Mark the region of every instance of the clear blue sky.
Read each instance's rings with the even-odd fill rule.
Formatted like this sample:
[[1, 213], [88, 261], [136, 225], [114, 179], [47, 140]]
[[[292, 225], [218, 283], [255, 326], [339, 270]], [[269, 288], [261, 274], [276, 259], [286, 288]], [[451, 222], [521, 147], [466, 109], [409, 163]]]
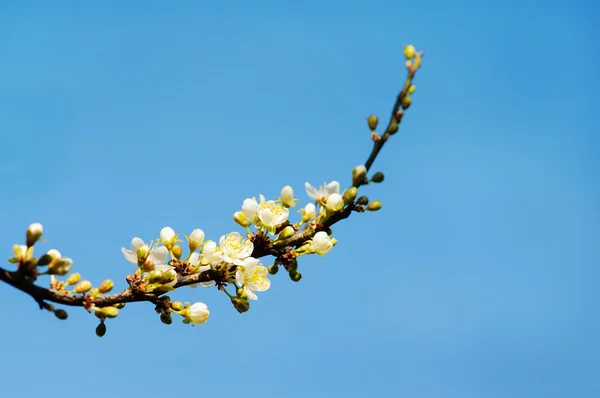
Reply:
[[205, 326], [162, 325], [150, 304], [129, 305], [109, 326], [105, 339], [95, 337], [96, 318], [76, 308], [65, 323], [40, 310], [28, 296], [1, 284], [0, 373], [3, 395], [17, 397], [81, 395], [91, 398], [152, 396], [253, 397], [600, 397], [599, 321], [600, 175], [597, 98], [599, 90], [598, 5], [591, 1], [446, 1], [255, 2], [51, 2], [3, 2], [0, 6], [0, 192], [0, 253], [7, 259], [31, 222], [43, 222], [48, 243], [74, 259], [77, 270], [96, 283], [110, 276], [120, 289], [132, 267], [119, 252], [135, 235], [150, 240], [167, 224], [182, 234], [201, 227], [211, 239], [238, 229], [232, 218], [244, 198], [262, 193], [273, 198], [282, 186], [290, 183], [304, 201], [303, 183], [337, 179], [346, 187], [352, 166], [364, 162], [370, 148], [365, 118], [370, 112], [386, 117], [404, 74], [402, 46], [408, 42], [426, 51], [425, 64], [416, 79], [417, 93], [400, 131], [384, 149], [373, 170], [386, 172], [386, 183], [364, 190], [371, 198], [383, 201], [383, 211], [354, 217], [333, 229], [340, 243], [326, 258], [304, 258], [300, 265], [305, 278], [297, 285], [281, 274], [246, 315], [237, 314], [223, 295], [214, 290], [184, 289], [173, 297], [207, 303], [213, 313]]

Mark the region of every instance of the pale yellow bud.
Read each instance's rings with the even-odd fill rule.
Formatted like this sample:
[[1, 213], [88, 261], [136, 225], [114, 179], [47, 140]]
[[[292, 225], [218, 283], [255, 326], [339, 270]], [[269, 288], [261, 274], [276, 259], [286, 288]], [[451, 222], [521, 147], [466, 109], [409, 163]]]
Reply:
[[241, 226], [245, 228], [246, 227], [250, 225], [250, 224], [248, 221], [247, 216], [241, 211], [237, 211], [239, 212], [234, 213], [234, 221]]
[[80, 273], [74, 273], [70, 275], [69, 276], [66, 281], [66, 285], [74, 285], [78, 283], [80, 281], [81, 277]]
[[85, 293], [89, 291], [92, 287], [91, 281], [85, 280], [78, 283], [73, 290], [74, 293]]
[[112, 280], [107, 279], [102, 282], [98, 289], [100, 293], [106, 293], [113, 289], [114, 283]]
[[405, 58], [410, 61], [413, 57], [414, 58], [416, 51], [415, 47], [412, 45], [406, 45], [403, 50]]

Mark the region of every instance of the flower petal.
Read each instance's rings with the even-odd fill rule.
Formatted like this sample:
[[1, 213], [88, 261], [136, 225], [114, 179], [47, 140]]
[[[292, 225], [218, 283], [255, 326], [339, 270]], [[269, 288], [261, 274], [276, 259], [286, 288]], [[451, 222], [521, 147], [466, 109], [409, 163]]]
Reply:
[[318, 196], [318, 193], [315, 187], [314, 187], [310, 184], [307, 181], [305, 184], [305, 187], [307, 194], [311, 199], [316, 200], [317, 200]]

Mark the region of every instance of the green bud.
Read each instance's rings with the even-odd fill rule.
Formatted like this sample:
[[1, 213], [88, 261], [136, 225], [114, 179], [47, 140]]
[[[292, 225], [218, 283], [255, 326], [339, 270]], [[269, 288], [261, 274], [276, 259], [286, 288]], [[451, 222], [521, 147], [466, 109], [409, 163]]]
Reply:
[[382, 206], [381, 202], [378, 200], [376, 200], [372, 202], [366, 207], [366, 210], [371, 211], [378, 211]]
[[296, 269], [295, 270], [291, 270], [289, 273], [290, 279], [295, 282], [299, 282], [302, 277], [301, 273]]
[[416, 51], [415, 47], [412, 45], [406, 45], [408, 46], [404, 46], [403, 51], [404, 55], [407, 60], [414, 58]]
[[413, 94], [416, 90], [416, 86], [413, 84], [412, 83], [409, 87], [408, 92], [409, 94]]
[[26, 245], [29, 247], [33, 246], [41, 237], [43, 232], [43, 228], [41, 224], [39, 223], [32, 223], [28, 228], [26, 234]]
[[89, 293], [90, 296], [95, 297], [101, 295], [101, 293], [99, 289], [95, 287], [91, 289]]
[[178, 260], [181, 258], [182, 254], [182, 247], [179, 245], [174, 245], [172, 249], [173, 256]]
[[246, 227], [250, 225], [246, 216], [242, 211], [237, 211], [239, 212], [234, 213], [234, 221], [241, 226], [245, 228]]
[[279, 234], [277, 238], [277, 240], [285, 240], [290, 238], [294, 235], [295, 231], [293, 227], [291, 226], [286, 226]]
[[357, 203], [360, 205], [364, 206], [368, 204], [369, 202], [369, 200], [367, 196], [362, 196], [358, 198]]
[[395, 134], [398, 130], [398, 124], [396, 121], [392, 121], [388, 127], [387, 131], [385, 132], [390, 135], [391, 135]]
[[367, 119], [370, 130], [372, 131], [376, 130], [378, 123], [378, 117], [375, 115], [370, 115]]
[[59, 309], [54, 311], [54, 315], [59, 319], [61, 320], [65, 320], [69, 317], [68, 316], [67, 312], [61, 309]]
[[277, 264], [274, 264], [270, 266], [269, 265], [268, 270], [269, 274], [274, 275], [278, 273], [279, 268]]
[[79, 282], [75, 287], [73, 291], [75, 293], [85, 293], [89, 291], [92, 287], [92, 285], [90, 281], [86, 280]]
[[74, 285], [78, 283], [80, 281], [81, 277], [80, 273], [74, 273], [70, 275], [69, 276], [66, 281], [66, 285]]
[[160, 318], [161, 322], [167, 325], [170, 325], [172, 322], [172, 318], [170, 314], [168, 313], [163, 313], [165, 312], [161, 313]]
[[176, 311], [181, 311], [183, 309], [183, 305], [182, 302], [177, 301], [175, 302], [171, 302], [171, 309], [175, 310]]
[[40, 266], [45, 266], [51, 263], [53, 259], [53, 257], [47, 254], [43, 254], [38, 260], [37, 265]]
[[408, 109], [410, 106], [412, 102], [411, 96], [407, 95], [406, 96], [402, 98], [401, 104], [403, 109]]
[[343, 199], [345, 204], [349, 204], [353, 202], [356, 198], [358, 193], [358, 189], [355, 187], [351, 187], [345, 191], [343, 195]]
[[242, 288], [238, 288], [236, 291], [237, 298], [238, 297], [243, 299], [247, 299], [247, 296], [244, 289]]
[[177, 276], [176, 272], [172, 270], [169, 270], [164, 272], [163, 273], [162, 277], [159, 283], [166, 284], [170, 283], [177, 278]]
[[97, 336], [99, 337], [103, 337], [106, 333], [107, 328], [106, 327], [106, 326], [102, 321], [97, 327], [95, 331]]
[[114, 305], [115, 307], [116, 308], [120, 310], [121, 309], [125, 307], [125, 303], [118, 303]]
[[48, 269], [48, 273], [50, 274], [62, 276], [67, 274], [71, 270], [72, 266], [72, 260], [68, 258], [59, 258], [50, 263]]
[[103, 307], [94, 309], [96, 316], [103, 316], [109, 318], [114, 318], [118, 315], [119, 311], [118, 309], [112, 306], [107, 306], [109, 307]]
[[380, 172], [377, 172], [372, 176], [371, 181], [375, 183], [380, 183], [384, 181], [384, 174]]
[[149, 282], [153, 284], [159, 283], [163, 276], [163, 274], [161, 271], [157, 270], [154, 270], [150, 272], [149, 277]]
[[138, 260], [138, 265], [145, 263], [151, 251], [150, 247], [148, 245], [144, 245], [140, 247], [139, 247], [136, 252]]
[[113, 289], [114, 284], [112, 280], [107, 279], [102, 282], [98, 289], [100, 293], [106, 293]]
[[250, 306], [248, 301], [249, 300], [238, 297], [232, 297], [231, 301], [235, 308], [239, 313], [243, 313], [248, 311]]

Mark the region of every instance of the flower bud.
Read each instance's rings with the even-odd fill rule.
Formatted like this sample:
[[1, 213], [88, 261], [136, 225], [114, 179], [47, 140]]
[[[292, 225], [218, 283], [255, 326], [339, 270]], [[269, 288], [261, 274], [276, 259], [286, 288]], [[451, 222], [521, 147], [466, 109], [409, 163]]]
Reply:
[[162, 278], [163, 274], [161, 271], [155, 269], [149, 273], [149, 279], [148, 279], [151, 284], [154, 284], [159, 283]]
[[194, 229], [191, 233], [189, 237], [187, 237], [188, 241], [189, 247], [190, 252], [193, 252], [198, 249], [204, 240], [205, 236], [204, 231], [200, 229]]
[[295, 205], [294, 196], [293, 198], [294, 193], [292, 187], [290, 186], [285, 186], [281, 191], [280, 197], [282, 204], [286, 207], [294, 207]]
[[290, 279], [295, 282], [299, 282], [302, 277], [301, 273], [297, 270], [291, 270], [289, 273]]
[[412, 45], [406, 45], [408, 46], [404, 46], [403, 51], [404, 55], [407, 60], [412, 60], [410, 59], [414, 58], [416, 51], [415, 47]]
[[150, 247], [146, 244], [143, 245], [137, 249], [137, 253], [136, 251], [138, 261], [138, 265], [144, 264], [146, 261], [151, 251]]
[[413, 94], [416, 90], [416, 86], [413, 84], [412, 83], [409, 87], [408, 92], [409, 94]]
[[274, 275], [278, 273], [279, 268], [277, 264], [274, 264], [270, 266], [269, 265], [268, 270], [269, 274]]
[[239, 313], [243, 313], [248, 311], [250, 306], [248, 300], [246, 299], [240, 298], [238, 297], [234, 297], [230, 299], [235, 308]]
[[208, 320], [210, 313], [206, 304], [201, 302], [196, 302], [190, 306], [187, 310], [186, 319], [190, 320], [191, 324], [204, 324]]
[[378, 117], [375, 115], [370, 115], [367, 119], [370, 130], [372, 131], [376, 130], [378, 123]]
[[176, 311], [181, 311], [183, 309], [183, 305], [182, 302], [177, 301], [175, 302], [171, 302], [171, 309], [175, 310]]
[[102, 282], [98, 289], [100, 293], [106, 293], [113, 289], [114, 283], [112, 280], [107, 279]]
[[341, 210], [344, 206], [344, 202], [343, 198], [340, 194], [336, 193], [334, 193], [328, 196], [325, 206], [328, 210], [333, 211], [333, 212]]
[[366, 181], [367, 168], [363, 165], [359, 165], [354, 168], [352, 174], [352, 182], [354, 186], [358, 186], [363, 185]]
[[295, 231], [293, 227], [288, 225], [280, 232], [277, 238], [277, 240], [285, 240], [290, 238], [294, 235]]
[[74, 293], [85, 293], [89, 291], [92, 287], [92, 285], [90, 281], [89, 280], [85, 280], [78, 283], [73, 290]]
[[378, 211], [382, 206], [381, 202], [378, 200], [376, 200], [372, 202], [366, 207], [366, 210], [371, 211]]
[[49, 274], [53, 274], [61, 276], [65, 275], [71, 270], [72, 266], [72, 260], [69, 258], [61, 258], [49, 264], [48, 271]]
[[160, 319], [163, 324], [170, 325], [172, 322], [172, 318], [170, 314], [171, 313], [166, 313], [164, 312], [160, 314]]
[[182, 255], [182, 247], [179, 245], [174, 245], [172, 248], [172, 253], [174, 257], [179, 261]]
[[386, 131], [387, 134], [391, 135], [395, 134], [398, 130], [398, 124], [396, 121], [392, 121], [388, 127], [388, 128]]
[[403, 97], [401, 102], [402, 108], [406, 110], [407, 109], [409, 108], [412, 102], [411, 96], [407, 95]]
[[118, 303], [114, 305], [115, 307], [116, 308], [120, 310], [121, 309], [125, 307], [125, 303]]
[[343, 199], [344, 203], [347, 204], [353, 203], [356, 198], [358, 193], [358, 189], [355, 187], [351, 187], [344, 192]]
[[43, 228], [42, 224], [38, 223], [32, 223], [28, 228], [26, 234], [26, 243], [27, 247], [30, 247], [34, 245], [41, 237], [43, 232]]
[[162, 276], [160, 282], [162, 284], [168, 284], [172, 282], [177, 278], [177, 274], [174, 270], [170, 269], [166, 271], [163, 271]]
[[68, 317], [67, 311], [60, 309], [54, 311], [54, 315], [59, 319], [62, 320], [66, 320]]
[[104, 322], [100, 322], [95, 331], [97, 336], [99, 337], [103, 337], [106, 333], [107, 328]]
[[88, 295], [92, 297], [100, 296], [101, 294], [100, 290], [96, 287], [94, 287], [89, 291]]
[[377, 172], [372, 176], [371, 181], [375, 183], [380, 183], [384, 181], [384, 174], [380, 172]]
[[176, 241], [177, 237], [177, 236], [174, 231], [171, 227], [165, 227], [161, 229], [160, 234], [160, 240], [163, 245], [169, 250], [171, 250]]
[[313, 203], [309, 203], [300, 211], [302, 214], [302, 218], [300, 222], [305, 223], [309, 221], [313, 218], [315, 217], [316, 209], [315, 205]]
[[234, 213], [234, 217], [233, 217], [235, 222], [244, 228], [249, 226], [250, 224], [244, 212], [240, 211]]
[[47, 254], [43, 254], [38, 260], [37, 265], [40, 266], [44, 266], [49, 265], [52, 261], [53, 260], [52, 256], [51, 256]]
[[119, 311], [118, 309], [112, 306], [110, 306], [106, 307], [94, 308], [94, 309], [96, 316], [102, 317], [103, 316], [107, 318], [114, 318], [118, 315]]
[[66, 281], [66, 285], [74, 285], [78, 283], [80, 281], [81, 277], [80, 273], [74, 273], [70, 275], [69, 276]]
[[315, 252], [322, 256], [328, 253], [332, 249], [333, 245], [331, 239], [325, 231], [320, 231], [315, 234], [312, 240], [312, 247]]
[[360, 205], [364, 206], [368, 204], [369, 202], [369, 200], [367, 196], [362, 196], [358, 198], [357, 203]]

